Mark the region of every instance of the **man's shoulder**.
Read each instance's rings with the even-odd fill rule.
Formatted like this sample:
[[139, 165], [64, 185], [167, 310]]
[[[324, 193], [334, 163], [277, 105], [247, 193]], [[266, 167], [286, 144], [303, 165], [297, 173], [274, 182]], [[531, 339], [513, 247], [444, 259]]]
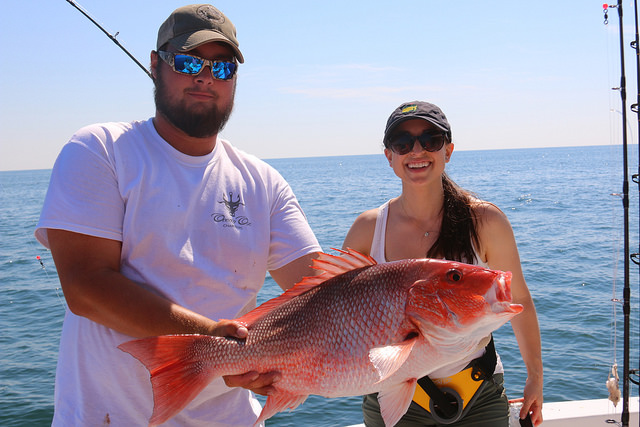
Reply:
[[108, 135], [112, 136], [125, 134], [129, 132], [142, 130], [141, 129], [146, 126], [149, 120], [125, 122], [105, 122], [89, 124], [79, 129], [76, 133], [76, 135], [90, 134], [99, 136], [102, 135]]
[[76, 131], [69, 141], [69, 146], [82, 146], [94, 150], [109, 152], [119, 146], [130, 146], [139, 144], [132, 144], [133, 141], [142, 141], [152, 137], [148, 128], [148, 121], [133, 121], [131, 122], [106, 122], [90, 124], [83, 127]]
[[269, 173], [273, 172], [277, 173], [276, 169], [265, 161], [252, 154], [249, 153], [235, 146], [225, 139], [218, 139], [218, 143], [222, 145], [223, 150], [226, 155], [234, 164], [263, 172]]

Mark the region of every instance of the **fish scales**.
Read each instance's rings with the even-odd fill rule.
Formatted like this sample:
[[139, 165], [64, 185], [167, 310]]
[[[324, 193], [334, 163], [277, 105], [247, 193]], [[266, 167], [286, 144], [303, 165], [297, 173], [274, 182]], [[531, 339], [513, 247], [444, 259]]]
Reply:
[[[378, 379], [377, 373], [368, 362], [367, 356], [370, 348], [399, 341], [411, 326], [403, 314], [408, 286], [382, 286], [371, 280], [372, 274], [367, 273], [369, 266], [330, 280], [291, 301], [286, 302], [252, 325], [245, 345], [239, 349], [238, 357], [258, 370], [277, 370], [281, 372], [291, 372], [292, 367], [296, 366], [296, 376], [283, 375], [279, 385], [293, 393], [307, 393], [310, 386], [328, 397], [358, 388], [364, 382], [372, 382]], [[402, 283], [402, 270], [381, 266], [383, 271], [376, 271], [377, 280], [387, 280], [391, 283]], [[245, 372], [241, 366], [233, 370], [226, 370], [225, 375]], [[344, 379], [338, 385], [333, 378], [336, 373]], [[332, 307], [332, 316], [327, 316], [326, 307]], [[376, 324], [384, 324], [387, 328], [371, 328]]]
[[150, 372], [154, 395], [154, 412], [149, 424], [161, 423], [181, 410], [214, 378], [225, 375], [240, 374], [253, 370], [260, 372], [279, 371], [282, 379], [275, 384], [276, 392], [270, 396], [256, 424], [282, 410], [295, 408], [311, 393], [333, 398], [378, 392], [383, 417], [387, 425], [393, 425], [403, 415], [411, 401], [417, 379], [448, 363], [469, 356], [479, 349], [487, 335], [521, 311], [522, 307], [510, 303], [510, 274], [459, 263], [437, 260], [406, 260], [380, 264], [354, 251], [342, 251], [342, 258], [323, 253], [313, 267], [325, 273], [312, 278], [307, 278], [279, 297], [269, 301], [237, 320], [246, 324], [249, 333], [246, 339], [191, 335], [153, 337], [124, 343], [119, 347], [140, 360]]

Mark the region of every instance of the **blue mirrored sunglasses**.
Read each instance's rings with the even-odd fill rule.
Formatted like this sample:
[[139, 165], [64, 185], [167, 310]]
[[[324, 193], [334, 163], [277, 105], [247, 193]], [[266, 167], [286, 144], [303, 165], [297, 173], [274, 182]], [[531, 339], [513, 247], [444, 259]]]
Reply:
[[441, 149], [447, 139], [446, 133], [440, 132], [425, 131], [421, 135], [417, 136], [412, 135], [406, 132], [401, 132], [391, 136], [388, 140], [386, 146], [399, 155], [403, 155], [412, 151], [416, 140], [418, 141], [423, 149], [430, 152], [435, 152]]
[[198, 75], [206, 65], [210, 66], [211, 72], [214, 79], [221, 80], [228, 80], [233, 77], [237, 69], [237, 64], [234, 62], [211, 60], [204, 59], [196, 56], [179, 53], [174, 53], [162, 51], [157, 52], [161, 59], [171, 66], [174, 71], [178, 73], [192, 75]]

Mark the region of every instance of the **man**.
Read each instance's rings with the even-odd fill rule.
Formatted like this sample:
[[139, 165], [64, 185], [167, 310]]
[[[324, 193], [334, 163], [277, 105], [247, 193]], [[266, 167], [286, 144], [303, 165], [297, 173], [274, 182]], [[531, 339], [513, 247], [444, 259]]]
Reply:
[[[187, 333], [245, 337], [247, 330], [231, 320], [253, 309], [267, 270], [283, 289], [288, 289], [302, 277], [313, 273], [309, 266], [319, 246], [290, 187], [276, 171], [263, 162], [240, 151], [218, 137], [232, 110], [238, 63], [244, 63], [232, 22], [211, 5], [189, 5], [175, 10], [158, 30], [157, 51], [151, 52], [151, 69], [155, 84], [156, 114], [145, 122], [93, 124], [78, 131], [60, 153], [53, 170], [36, 237], [45, 246], [50, 247], [69, 309], [64, 320], [56, 378], [54, 426], [118, 425], [147, 425], [154, 404], [147, 370], [136, 360], [116, 347], [134, 337]], [[166, 425], [252, 425], [261, 407], [249, 390], [227, 386], [240, 386], [267, 394], [279, 374], [250, 372], [213, 381], [200, 395]]]

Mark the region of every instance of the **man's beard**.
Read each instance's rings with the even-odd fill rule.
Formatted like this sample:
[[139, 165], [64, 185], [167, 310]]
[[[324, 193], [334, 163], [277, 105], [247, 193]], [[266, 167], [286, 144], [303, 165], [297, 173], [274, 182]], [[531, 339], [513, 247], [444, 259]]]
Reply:
[[[231, 101], [224, 111], [219, 111], [218, 107], [214, 104], [206, 107], [200, 108], [195, 111], [189, 111], [184, 101], [173, 102], [168, 95], [168, 91], [159, 71], [155, 80], [154, 97], [157, 110], [164, 115], [171, 124], [191, 137], [201, 138], [210, 137], [216, 134], [224, 128], [231, 114], [233, 107], [233, 101], [235, 93], [235, 82], [233, 82], [234, 86]], [[203, 70], [204, 73], [209, 70]]]

